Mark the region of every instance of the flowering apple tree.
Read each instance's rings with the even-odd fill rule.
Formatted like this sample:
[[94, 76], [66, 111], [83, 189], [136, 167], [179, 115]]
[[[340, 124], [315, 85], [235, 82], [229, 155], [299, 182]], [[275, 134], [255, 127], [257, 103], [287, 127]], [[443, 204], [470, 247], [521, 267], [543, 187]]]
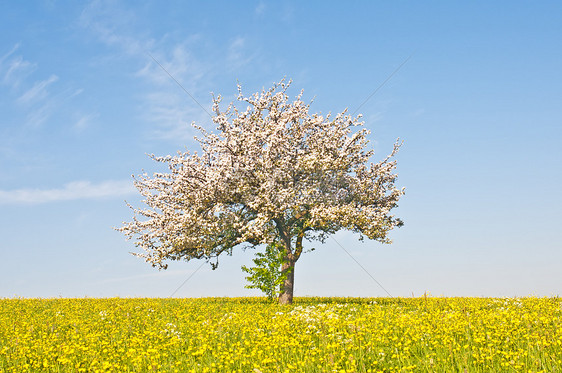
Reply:
[[271, 88], [247, 97], [243, 96], [239, 85], [238, 101], [247, 103], [247, 108], [243, 112], [231, 103], [225, 111], [220, 110], [221, 97], [213, 98], [213, 121], [217, 127], [217, 133], [211, 133], [196, 125], [203, 135], [197, 139], [203, 151], [162, 157], [151, 156], [155, 161], [167, 164], [169, 173], [142, 174], [135, 178], [135, 184], [148, 208], [132, 208], [135, 213], [134, 219], [117, 229], [130, 238], [136, 238], [136, 245], [143, 251], [136, 254], [156, 267], [165, 269], [167, 260], [205, 259], [216, 267], [220, 254], [231, 254], [236, 246], [256, 247], [263, 244], [277, 247], [284, 256], [281, 271], [286, 275], [280, 288], [279, 303], [292, 303], [295, 264], [303, 251], [303, 240], [324, 240], [331, 234], [343, 229], [359, 233], [361, 240], [365, 237], [389, 244], [388, 232], [403, 223], [390, 213], [404, 192], [395, 186], [395, 155], [400, 145], [396, 143], [390, 155], [377, 163], [368, 163], [374, 152], [366, 150], [368, 130], [364, 128], [359, 116], [354, 118], [345, 111], [334, 116], [309, 113], [309, 105], [302, 102], [302, 92], [291, 102], [286, 91], [291, 83], [283, 80]]

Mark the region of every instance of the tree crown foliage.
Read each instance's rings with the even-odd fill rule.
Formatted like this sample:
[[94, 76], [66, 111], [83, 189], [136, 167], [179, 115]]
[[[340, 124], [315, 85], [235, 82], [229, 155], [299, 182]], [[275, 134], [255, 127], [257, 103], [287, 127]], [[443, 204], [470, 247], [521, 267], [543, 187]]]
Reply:
[[207, 259], [215, 266], [221, 253], [231, 254], [234, 247], [242, 243], [250, 247], [282, 243], [288, 259], [294, 263], [302, 253], [302, 240], [322, 240], [343, 228], [381, 242], [390, 242], [386, 233], [403, 222], [389, 213], [404, 192], [395, 186], [395, 154], [401, 144], [395, 143], [392, 153], [377, 163], [368, 163], [374, 152], [366, 150], [368, 130], [364, 128], [359, 116], [354, 118], [345, 111], [334, 116], [309, 113], [310, 105], [302, 101], [302, 92], [291, 102], [286, 92], [291, 83], [283, 80], [271, 88], [247, 97], [243, 95], [238, 85], [238, 101], [246, 103], [247, 107], [243, 112], [231, 103], [224, 112], [220, 110], [221, 96], [213, 98], [213, 121], [217, 127], [217, 133], [211, 133], [199, 126], [202, 136], [197, 139], [202, 149], [201, 153], [179, 152], [174, 156], [151, 156], [155, 161], [167, 164], [169, 173], [142, 174], [135, 178], [135, 185], [144, 198], [147, 208], [134, 208], [135, 218], [118, 229], [131, 238], [136, 237], [136, 245], [144, 251], [136, 254], [158, 268], [167, 268], [166, 260]]

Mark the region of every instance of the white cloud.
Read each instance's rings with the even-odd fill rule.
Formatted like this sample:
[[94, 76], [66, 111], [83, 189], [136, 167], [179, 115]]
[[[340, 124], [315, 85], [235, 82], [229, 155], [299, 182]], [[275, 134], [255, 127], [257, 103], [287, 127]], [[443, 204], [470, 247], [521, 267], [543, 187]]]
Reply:
[[264, 1], [260, 1], [255, 9], [255, 14], [259, 16], [263, 15], [266, 9], [266, 5]]
[[183, 143], [193, 140], [194, 135], [200, 135], [197, 131], [192, 128], [191, 123], [195, 123], [201, 125], [210, 121], [209, 115], [198, 106], [193, 105], [190, 101], [192, 99], [184, 94], [163, 91], [148, 93], [145, 98], [148, 104], [145, 112], [147, 121], [159, 124], [150, 133], [150, 137], [174, 141], [179, 141]]
[[[201, 124], [211, 121], [209, 117], [211, 96], [209, 91], [203, 91], [208, 85], [204, 80], [208, 67], [193, 58], [185, 46], [177, 44], [169, 57], [159, 55], [155, 58], [162, 67], [153, 61], [137, 72], [137, 76], [147, 81], [151, 86], [146, 94], [141, 95], [144, 102], [143, 109], [143, 118], [156, 125], [154, 130], [150, 132], [150, 137], [183, 142], [193, 138], [193, 131], [190, 123], [194, 122]], [[169, 77], [168, 73], [181, 84], [181, 88]], [[185, 93], [182, 89], [183, 88], [190, 93]]]
[[33, 128], [36, 128], [40, 126], [50, 117], [53, 112], [56, 105], [54, 101], [50, 100], [35, 108], [27, 113], [26, 117], [25, 126]]
[[231, 70], [240, 68], [250, 63], [254, 56], [247, 54], [246, 41], [243, 37], [238, 36], [231, 42], [228, 48], [227, 64]]
[[17, 56], [9, 61], [9, 63], [3, 77], [3, 82], [11, 85], [16, 88], [20, 83], [23, 77], [29, 74], [34, 70], [35, 70], [36, 66], [28, 61], [24, 60], [22, 56]]
[[295, 18], [295, 10], [293, 6], [288, 4], [284, 7], [286, 8], [281, 12], [281, 17], [282, 21], [283, 21], [290, 24], [293, 23], [293, 22]]
[[229, 48], [229, 59], [231, 58], [238, 59], [241, 52], [244, 47], [245, 43], [245, 39], [242, 37], [238, 36], [230, 43]]
[[0, 58], [0, 82], [10, 87], [17, 96], [13, 103], [21, 106], [22, 112], [26, 118], [24, 123], [26, 127], [37, 127], [47, 121], [60, 102], [56, 95], [49, 95], [49, 87], [55, 82], [59, 80], [59, 76], [52, 74], [47, 79], [34, 81], [29, 77], [36, 69], [38, 65], [26, 60], [20, 55], [16, 54], [19, 48], [19, 44], [16, 44], [11, 50]]
[[99, 115], [95, 114], [85, 114], [87, 115], [82, 115], [75, 123], [72, 128], [77, 131], [81, 131], [89, 127], [93, 119], [94, 119]]
[[73, 93], [69, 95], [67, 99], [70, 99], [75, 97], [78, 96], [84, 92], [84, 90], [80, 88], [78, 89], [76, 89]]
[[36, 65], [26, 60], [21, 56], [17, 56], [13, 54], [19, 49], [19, 44], [16, 44], [11, 50], [0, 58], [0, 76], [2, 76], [2, 83], [10, 86], [13, 88], [17, 88], [25, 77], [30, 74], [36, 69]]
[[157, 54], [153, 56], [162, 67], [151, 59], [142, 69], [138, 71], [136, 75], [145, 79], [149, 82], [155, 85], [169, 87], [175, 85], [168, 73], [178, 80], [187, 91], [194, 90], [197, 85], [200, 84], [207, 71], [208, 67], [193, 57], [185, 45], [177, 45], [172, 49], [170, 58], [162, 54]]
[[[133, 10], [121, 7], [117, 4], [103, 1], [95, 1], [85, 8], [80, 18], [81, 25], [92, 32], [101, 42], [115, 49], [116, 54], [140, 60], [147, 60], [146, 64], [136, 72], [136, 76], [142, 79], [148, 84], [147, 91], [139, 95], [143, 101], [141, 117], [155, 125], [149, 135], [152, 138], [183, 141], [193, 137], [190, 123], [194, 121], [200, 124], [211, 121], [205, 111], [210, 111], [210, 97], [209, 73], [212, 73], [212, 64], [195, 57], [190, 49], [199, 42], [200, 36], [196, 34], [184, 38], [175, 44], [165, 39], [157, 43], [147, 35], [146, 31], [135, 26], [136, 16]], [[168, 74], [178, 81], [189, 94], [184, 93]], [[209, 109], [203, 110], [193, 98]], [[152, 60], [151, 55], [158, 63]]]
[[18, 103], [23, 104], [28, 104], [44, 99], [47, 95], [47, 87], [58, 80], [58, 76], [52, 74], [48, 79], [36, 82], [33, 87], [28, 90], [22, 95], [17, 99]]
[[369, 114], [365, 119], [364, 117], [365, 122], [369, 125], [379, 122], [384, 118], [384, 113], [382, 112], [376, 112]]
[[88, 199], [92, 199], [116, 197], [134, 194], [136, 190], [131, 180], [124, 180], [110, 181], [112, 180], [94, 184], [88, 181], [77, 181], [69, 183], [58, 189], [30, 189], [0, 190], [0, 205], [17, 204], [39, 204], [53, 202]]
[[0, 64], [2, 64], [4, 60], [5, 60], [10, 56], [19, 48], [20, 44], [18, 43], [14, 45], [10, 51], [5, 54], [5, 55], [0, 58]]
[[134, 12], [119, 8], [115, 2], [97, 1], [92, 1], [86, 6], [81, 15], [79, 21], [82, 27], [90, 29], [102, 42], [110, 46], [117, 47], [118, 50], [130, 55], [134, 55], [144, 53], [149, 50], [152, 44], [152, 40], [143, 40], [135, 35], [133, 32], [129, 32], [130, 25], [135, 23], [135, 16]]

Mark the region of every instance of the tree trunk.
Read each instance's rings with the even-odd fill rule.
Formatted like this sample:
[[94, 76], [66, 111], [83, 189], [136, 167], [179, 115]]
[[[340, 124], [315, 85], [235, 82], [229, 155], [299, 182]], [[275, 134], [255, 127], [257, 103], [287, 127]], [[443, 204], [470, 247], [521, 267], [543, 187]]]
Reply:
[[279, 304], [285, 305], [293, 303], [294, 276], [295, 260], [288, 259], [282, 266], [282, 272], [287, 274], [287, 276], [283, 283], [279, 297]]

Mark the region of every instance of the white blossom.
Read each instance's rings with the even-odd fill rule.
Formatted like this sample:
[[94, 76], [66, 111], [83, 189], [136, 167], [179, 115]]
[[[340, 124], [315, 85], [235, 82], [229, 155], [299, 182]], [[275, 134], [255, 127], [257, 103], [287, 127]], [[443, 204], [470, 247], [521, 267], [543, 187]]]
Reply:
[[191, 259], [215, 260], [222, 253], [230, 254], [235, 246], [242, 244], [253, 246], [281, 241], [292, 264], [301, 256], [303, 239], [325, 239], [327, 235], [346, 229], [381, 242], [390, 242], [386, 233], [403, 223], [390, 213], [404, 192], [396, 187], [395, 161], [393, 157], [401, 144], [397, 142], [389, 156], [377, 163], [368, 163], [374, 152], [366, 150], [368, 130], [364, 128], [360, 116], [354, 118], [345, 111], [335, 115], [309, 114], [309, 105], [301, 101], [302, 93], [291, 103], [286, 92], [291, 82], [282, 81], [269, 89], [245, 98], [240, 87], [238, 100], [248, 106], [242, 112], [232, 102], [224, 112], [220, 110], [221, 97], [213, 98], [213, 120], [217, 128], [216, 134], [195, 125], [202, 133], [197, 139], [201, 146], [202, 153], [179, 152], [174, 156], [151, 156], [155, 161], [167, 164], [169, 173], [142, 174], [135, 178], [135, 186], [144, 198], [145, 208], [133, 208], [135, 217], [118, 229], [135, 240], [142, 252], [136, 254], [157, 267], [166, 268], [166, 260]]

